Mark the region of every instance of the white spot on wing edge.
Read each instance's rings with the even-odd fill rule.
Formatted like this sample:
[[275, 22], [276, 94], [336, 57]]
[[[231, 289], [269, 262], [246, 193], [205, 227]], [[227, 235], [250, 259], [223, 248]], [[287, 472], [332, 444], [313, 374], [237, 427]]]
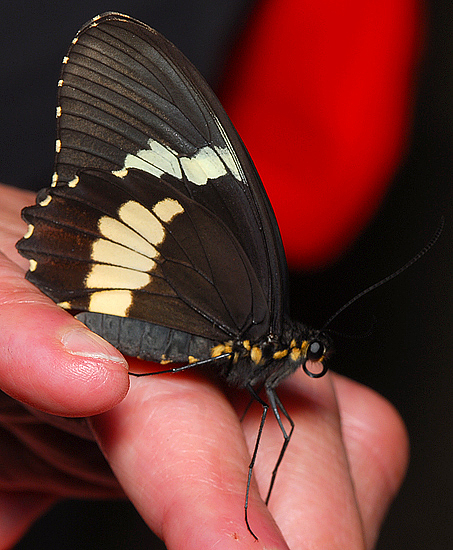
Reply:
[[60, 79], [57, 84], [58, 87], [62, 87], [64, 83], [64, 80], [62, 79]]
[[46, 198], [39, 202], [39, 205], [43, 207], [47, 206], [51, 201], [52, 199], [51, 195], [47, 195]]
[[35, 271], [37, 267], [37, 263], [36, 260], [32, 259], [31, 259], [29, 261], [29, 271], [31, 271], [31, 272]]
[[128, 169], [126, 168], [124, 168], [119, 170], [113, 171], [112, 172], [113, 175], [120, 178], [124, 178], [128, 173]]
[[27, 231], [24, 235], [23, 238], [26, 239], [30, 238], [32, 235], [34, 231], [34, 227], [31, 223], [30, 225], [29, 223]]
[[57, 139], [55, 143], [55, 149], [56, 153], [59, 153], [61, 150], [61, 140], [59, 139]]
[[72, 180], [67, 183], [68, 187], [73, 188], [75, 188], [79, 182], [79, 176], [76, 175]]
[[55, 187], [57, 184], [59, 178], [57, 173], [55, 171], [52, 176], [52, 178], [51, 187]]
[[69, 60], [68, 56], [64, 56], [62, 62], [62, 64], [67, 64]]
[[61, 106], [57, 106], [56, 109], [56, 118], [57, 118], [61, 117], [61, 113], [62, 111]]

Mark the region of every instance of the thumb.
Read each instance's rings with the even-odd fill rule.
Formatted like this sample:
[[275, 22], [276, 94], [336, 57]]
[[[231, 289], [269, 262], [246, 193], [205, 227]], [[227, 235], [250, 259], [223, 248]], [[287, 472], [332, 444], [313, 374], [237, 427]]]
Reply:
[[118, 351], [101, 338], [94, 334], [43, 294], [24, 278], [24, 261], [14, 248], [14, 243], [25, 233], [25, 225], [20, 218], [20, 208], [31, 201], [30, 193], [6, 186], [1, 186], [3, 202], [0, 206], [0, 317], [0, 389], [12, 397], [46, 412], [66, 416], [87, 416], [108, 410], [124, 398], [129, 386], [126, 361]]

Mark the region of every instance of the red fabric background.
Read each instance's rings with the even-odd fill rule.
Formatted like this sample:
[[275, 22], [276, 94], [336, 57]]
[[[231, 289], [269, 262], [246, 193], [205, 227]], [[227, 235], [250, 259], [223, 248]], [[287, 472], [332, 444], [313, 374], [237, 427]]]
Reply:
[[259, 171], [274, 207], [291, 267], [313, 269], [331, 261], [347, 247], [364, 227], [379, 206], [403, 153], [409, 128], [414, 82], [422, 35], [422, 12], [416, 0], [319, 0], [262, 0], [254, 12], [227, 68], [220, 95], [222, 101], [245, 143]]

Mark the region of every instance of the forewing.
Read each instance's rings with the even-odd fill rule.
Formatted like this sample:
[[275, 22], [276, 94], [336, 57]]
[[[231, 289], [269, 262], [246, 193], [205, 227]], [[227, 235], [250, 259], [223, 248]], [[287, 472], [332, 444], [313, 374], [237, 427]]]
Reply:
[[58, 129], [54, 186], [72, 181], [79, 169], [94, 168], [122, 172], [130, 168], [137, 168], [168, 182], [171, 186], [210, 210], [229, 227], [249, 259], [268, 302], [271, 313], [269, 323], [261, 326], [257, 318], [252, 331], [253, 336], [261, 336], [270, 332], [280, 333], [286, 293], [286, 262], [279, 232], [273, 212], [262, 184], [245, 148], [218, 100], [195, 68], [174, 46], [158, 33], [142, 23], [118, 14], [106, 14], [86, 25], [76, 37], [64, 62], [59, 87], [59, 104], [57, 109]]

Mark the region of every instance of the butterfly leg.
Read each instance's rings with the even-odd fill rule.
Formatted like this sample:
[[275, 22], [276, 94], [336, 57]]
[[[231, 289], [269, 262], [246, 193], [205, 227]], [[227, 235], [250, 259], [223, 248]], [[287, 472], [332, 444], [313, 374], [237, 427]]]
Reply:
[[130, 372], [129, 374], [133, 376], [138, 377], [156, 375], [181, 372], [191, 368], [200, 366], [204, 366], [215, 363], [221, 363], [231, 358], [231, 353], [225, 353], [214, 358], [210, 358], [198, 361], [181, 366], [161, 371], [153, 372], [140, 373], [136, 373]]
[[263, 408], [263, 410], [256, 440], [253, 452], [251, 461], [249, 465], [244, 509], [245, 513], [245, 520], [247, 527], [249, 531], [256, 540], [258, 540], [257, 536], [255, 535], [250, 526], [248, 520], [248, 507], [250, 487], [253, 470], [256, 459], [259, 446], [265, 421], [269, 407], [269, 405], [263, 400], [262, 400], [258, 394], [251, 385], [246, 385], [247, 388], [251, 395], [253, 400], [257, 401]]
[[[278, 470], [283, 458], [292, 435], [294, 428], [294, 422], [284, 407], [273, 388], [266, 388], [267, 395], [268, 395], [272, 410], [277, 421], [284, 438], [284, 442], [272, 474], [270, 484], [265, 503], [268, 504]], [[291, 428], [288, 434], [284, 427], [279, 412], [279, 408], [290, 424]]]
[[[243, 422], [246, 416], [252, 405], [256, 400], [255, 397], [251, 397], [251, 398], [246, 407], [243, 413], [240, 418], [241, 423]], [[253, 390], [259, 395], [260, 394], [263, 387], [263, 385], [260, 385], [257, 390]]]

